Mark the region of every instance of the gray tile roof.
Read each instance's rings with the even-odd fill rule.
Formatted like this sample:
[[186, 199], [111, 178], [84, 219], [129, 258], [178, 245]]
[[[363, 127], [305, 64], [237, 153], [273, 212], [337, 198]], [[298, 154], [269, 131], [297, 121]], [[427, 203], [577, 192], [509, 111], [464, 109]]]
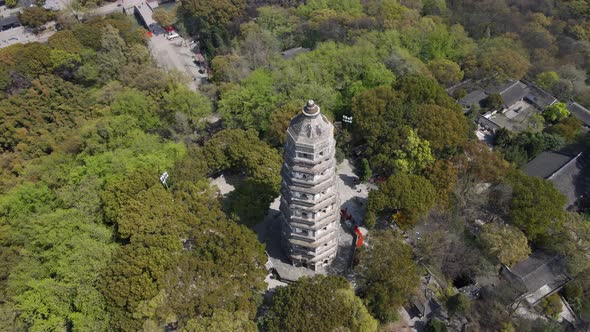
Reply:
[[590, 125], [590, 110], [587, 109], [581, 105], [575, 102], [572, 102], [567, 104], [567, 108], [572, 114], [575, 117], [586, 125]]
[[487, 95], [484, 91], [480, 90], [476, 90], [472, 91], [464, 97], [459, 100], [459, 104], [469, 107], [473, 105], [478, 104], [487, 97]]
[[501, 128], [501, 126], [493, 121], [481, 115], [477, 117], [477, 124], [478, 124], [485, 128], [489, 130], [494, 131], [500, 128]]
[[541, 177], [546, 179], [569, 162], [573, 157], [569, 155], [562, 154], [557, 152], [545, 151], [536, 157], [523, 166], [523, 170], [527, 175], [532, 176]]
[[533, 86], [529, 86], [530, 93], [526, 97], [527, 100], [539, 108], [543, 110], [547, 107], [558, 101], [555, 97], [545, 91]]
[[585, 157], [580, 154], [572, 159], [565, 165], [554, 173], [548, 178], [560, 192], [566, 196], [567, 200], [566, 207], [570, 207], [582, 196], [587, 193], [590, 188], [588, 185], [590, 178], [588, 175], [588, 169], [585, 169]]
[[557, 287], [569, 279], [567, 275], [565, 262], [562, 256], [554, 255], [541, 251], [535, 251], [527, 259], [516, 264], [511, 268], [509, 269], [522, 283], [528, 292], [534, 292], [545, 285]]
[[508, 108], [518, 101], [522, 99], [529, 94], [530, 90], [528, 86], [524, 83], [520, 81], [516, 81], [509, 86], [499, 91], [499, 92], [503, 99], [504, 107]]
[[5, 17], [0, 17], [0, 28], [9, 27], [13, 27], [20, 26], [20, 23], [17, 16], [15, 15], [11, 16]]
[[566, 208], [571, 206], [582, 196], [587, 194], [590, 190], [590, 169], [587, 165], [586, 156], [581, 153], [573, 156], [558, 152], [544, 151], [535, 158], [523, 166], [523, 171], [528, 175], [541, 177], [552, 182], [556, 189], [560, 191], [567, 199]]
[[587, 193], [590, 189], [590, 168], [586, 167], [587, 163], [586, 156], [581, 153], [573, 156], [562, 153], [556, 152], [545, 151], [523, 166], [523, 170], [527, 175], [541, 177], [546, 179], [552, 182], [556, 189], [566, 196], [567, 202], [565, 207], [567, 208], [573, 205], [579, 198]]
[[498, 93], [503, 97], [504, 107], [508, 108], [518, 101], [525, 99], [530, 103], [541, 109], [544, 109], [557, 101], [556, 98], [547, 92], [526, 82], [520, 81], [509, 81], [504, 84], [486, 89], [486, 94]]
[[491, 86], [485, 89], [487, 94], [500, 93], [503, 91], [508, 89], [517, 83], [519, 81], [508, 81], [498, 86]]

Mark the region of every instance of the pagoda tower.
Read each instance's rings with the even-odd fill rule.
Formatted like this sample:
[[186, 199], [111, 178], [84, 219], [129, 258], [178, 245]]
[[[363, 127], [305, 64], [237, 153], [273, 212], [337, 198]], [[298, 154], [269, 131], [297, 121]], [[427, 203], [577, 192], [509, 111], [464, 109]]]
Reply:
[[281, 171], [282, 181], [280, 209], [282, 217], [282, 244], [292, 263], [297, 266], [304, 266], [313, 270], [329, 265], [336, 255], [338, 243], [337, 234], [340, 204], [335, 186], [336, 167], [335, 152], [334, 127], [324, 115], [320, 113], [320, 107], [310, 99], [303, 109], [302, 113], [292, 119], [287, 132], [287, 138], [284, 151], [284, 163]]

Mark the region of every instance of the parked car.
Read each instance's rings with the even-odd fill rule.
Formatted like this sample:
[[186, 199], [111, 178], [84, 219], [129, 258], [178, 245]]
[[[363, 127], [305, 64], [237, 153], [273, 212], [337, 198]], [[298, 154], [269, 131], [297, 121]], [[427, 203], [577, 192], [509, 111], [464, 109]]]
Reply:
[[169, 40], [173, 40], [176, 39], [180, 37], [176, 32], [172, 32], [170, 33], [165, 37]]

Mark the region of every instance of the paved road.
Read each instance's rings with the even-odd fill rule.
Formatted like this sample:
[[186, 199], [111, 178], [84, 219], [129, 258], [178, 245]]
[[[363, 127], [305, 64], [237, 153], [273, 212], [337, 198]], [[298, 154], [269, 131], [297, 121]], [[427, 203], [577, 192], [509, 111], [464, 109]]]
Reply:
[[55, 33], [55, 30], [47, 30], [37, 35], [29, 31], [23, 27], [17, 27], [12, 29], [11, 29], [0, 32], [0, 48], [7, 47], [14, 44], [21, 43], [38, 42], [43, 43], [47, 42], [48, 38]]

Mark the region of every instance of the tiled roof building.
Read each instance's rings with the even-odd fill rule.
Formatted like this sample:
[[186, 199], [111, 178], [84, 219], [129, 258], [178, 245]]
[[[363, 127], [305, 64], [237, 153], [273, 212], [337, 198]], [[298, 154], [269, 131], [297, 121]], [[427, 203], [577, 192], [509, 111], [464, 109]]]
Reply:
[[557, 152], [545, 151], [523, 166], [523, 170], [527, 175], [541, 177], [551, 181], [560, 192], [565, 195], [567, 199], [566, 208], [572, 208], [578, 199], [588, 194], [590, 179], [590, 170], [587, 166], [588, 162], [586, 155], [582, 153], [573, 156]]

